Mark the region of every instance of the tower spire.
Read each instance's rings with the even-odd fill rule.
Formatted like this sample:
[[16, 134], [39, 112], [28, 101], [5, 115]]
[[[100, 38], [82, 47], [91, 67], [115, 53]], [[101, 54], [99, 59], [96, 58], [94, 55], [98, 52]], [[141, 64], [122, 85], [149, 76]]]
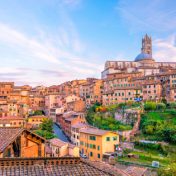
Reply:
[[152, 55], [152, 41], [151, 37], [150, 37], [146, 34], [142, 39], [142, 45], [141, 52], [143, 53]]

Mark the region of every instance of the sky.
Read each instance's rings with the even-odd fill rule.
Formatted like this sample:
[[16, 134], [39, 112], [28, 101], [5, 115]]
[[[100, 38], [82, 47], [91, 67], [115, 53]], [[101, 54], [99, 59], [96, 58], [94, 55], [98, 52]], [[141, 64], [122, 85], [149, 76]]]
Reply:
[[0, 0], [0, 81], [14, 81], [16, 85], [21, 85], [28, 84], [32, 86], [43, 85], [47, 86], [60, 84], [65, 81], [76, 79], [84, 79], [88, 77], [96, 77], [100, 79], [106, 60], [128, 60], [133, 61], [136, 56], [140, 53], [141, 43], [141, 39], [146, 33], [153, 38], [153, 56], [156, 61], [176, 61], [176, 0], [155, 0], [151, 1], [145, 0], [56, 0]]

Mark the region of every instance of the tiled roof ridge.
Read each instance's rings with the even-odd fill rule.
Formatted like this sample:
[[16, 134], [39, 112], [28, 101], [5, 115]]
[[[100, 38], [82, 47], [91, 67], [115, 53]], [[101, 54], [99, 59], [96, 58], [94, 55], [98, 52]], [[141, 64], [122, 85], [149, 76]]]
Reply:
[[[20, 135], [25, 129], [23, 128], [14, 127], [13, 129], [19, 129], [19, 131], [17, 131], [15, 135], [11, 138], [9, 139], [11, 140], [7, 140], [5, 144], [4, 143], [2, 147], [1, 145], [0, 151], [2, 152], [8, 145], [14, 141], [16, 137]], [[8, 127], [8, 129], [9, 129], [9, 128]]]
[[97, 161], [93, 162], [89, 160], [90, 161], [82, 159], [81, 158], [81, 162], [82, 162], [90, 166], [106, 173], [107, 174], [109, 174], [113, 176], [131, 176], [126, 172], [111, 165], [107, 164], [106, 164], [102, 162]]

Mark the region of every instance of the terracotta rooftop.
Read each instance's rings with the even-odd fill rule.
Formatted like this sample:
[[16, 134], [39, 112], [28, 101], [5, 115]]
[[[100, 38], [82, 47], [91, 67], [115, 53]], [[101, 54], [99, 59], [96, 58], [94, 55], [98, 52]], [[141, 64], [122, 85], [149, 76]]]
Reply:
[[53, 145], [58, 146], [56, 147], [61, 147], [66, 145], [69, 144], [57, 138], [52, 138], [54, 139], [50, 139], [49, 142]]
[[28, 118], [49, 118], [47, 116], [41, 115], [37, 115], [33, 116], [29, 116]]
[[70, 164], [64, 165], [53, 166], [51, 165], [44, 166], [40, 165], [26, 166], [21, 167], [17, 166], [13, 166], [6, 168], [0, 168], [0, 175], [11, 175], [15, 176], [16, 174], [20, 176], [28, 175], [35, 176], [107, 176], [112, 175], [107, 173], [106, 173], [91, 166], [87, 165], [84, 163], [80, 163], [72, 165], [74, 164], [68, 165]]
[[63, 115], [64, 118], [67, 118], [73, 115], [74, 114], [76, 113], [73, 111], [67, 111], [69, 112], [65, 112]]
[[104, 130], [93, 128], [84, 128], [86, 129], [81, 129], [80, 132], [85, 133], [96, 135], [100, 135], [101, 136], [109, 132], [111, 131], [108, 131]]
[[103, 162], [94, 162], [87, 160], [81, 159], [78, 157], [71, 157], [67, 156], [69, 157], [54, 157], [32, 158], [0, 158], [0, 175], [4, 175], [16, 176], [14, 175], [22, 176], [26, 175], [37, 176], [87, 176], [131, 176], [126, 171], [118, 168], [114, 166], [107, 164]]
[[0, 152], [2, 152], [10, 143], [14, 141], [16, 137], [22, 133], [24, 129], [20, 128], [6, 128], [2, 127], [1, 129], [0, 127]]
[[144, 174], [147, 170], [147, 168], [139, 167], [129, 166], [125, 171], [131, 176], [143, 176]]
[[15, 120], [19, 119], [24, 120], [24, 118], [23, 117], [15, 116], [3, 116], [5, 117], [0, 117], [0, 121], [2, 118], [2, 120], [11, 119], [15, 119]]
[[72, 149], [74, 149], [76, 146], [70, 143], [68, 143], [68, 147]]
[[73, 125], [72, 124], [72, 128], [79, 128], [77, 129], [88, 127], [88, 124], [82, 123], [77, 123]]

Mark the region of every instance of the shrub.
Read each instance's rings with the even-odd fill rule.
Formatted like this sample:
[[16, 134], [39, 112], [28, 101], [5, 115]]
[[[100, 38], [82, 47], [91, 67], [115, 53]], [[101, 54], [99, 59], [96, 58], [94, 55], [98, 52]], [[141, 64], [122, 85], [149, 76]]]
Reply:
[[174, 109], [176, 108], [176, 102], [172, 102], [168, 103], [169, 108]]
[[167, 101], [164, 97], [161, 101], [162, 103], [167, 104]]
[[166, 109], [166, 105], [163, 103], [158, 103], [156, 106], [157, 110], [165, 110]]
[[154, 102], [146, 102], [144, 105], [144, 109], [147, 111], [157, 110], [156, 109], [156, 103]]
[[148, 125], [147, 127], [146, 125], [144, 130], [146, 134], [153, 134], [154, 128], [154, 126], [152, 125]]
[[161, 144], [153, 143], [144, 143], [137, 141], [135, 141], [135, 146], [138, 146], [146, 149], [157, 150], [162, 151], [162, 149]]

